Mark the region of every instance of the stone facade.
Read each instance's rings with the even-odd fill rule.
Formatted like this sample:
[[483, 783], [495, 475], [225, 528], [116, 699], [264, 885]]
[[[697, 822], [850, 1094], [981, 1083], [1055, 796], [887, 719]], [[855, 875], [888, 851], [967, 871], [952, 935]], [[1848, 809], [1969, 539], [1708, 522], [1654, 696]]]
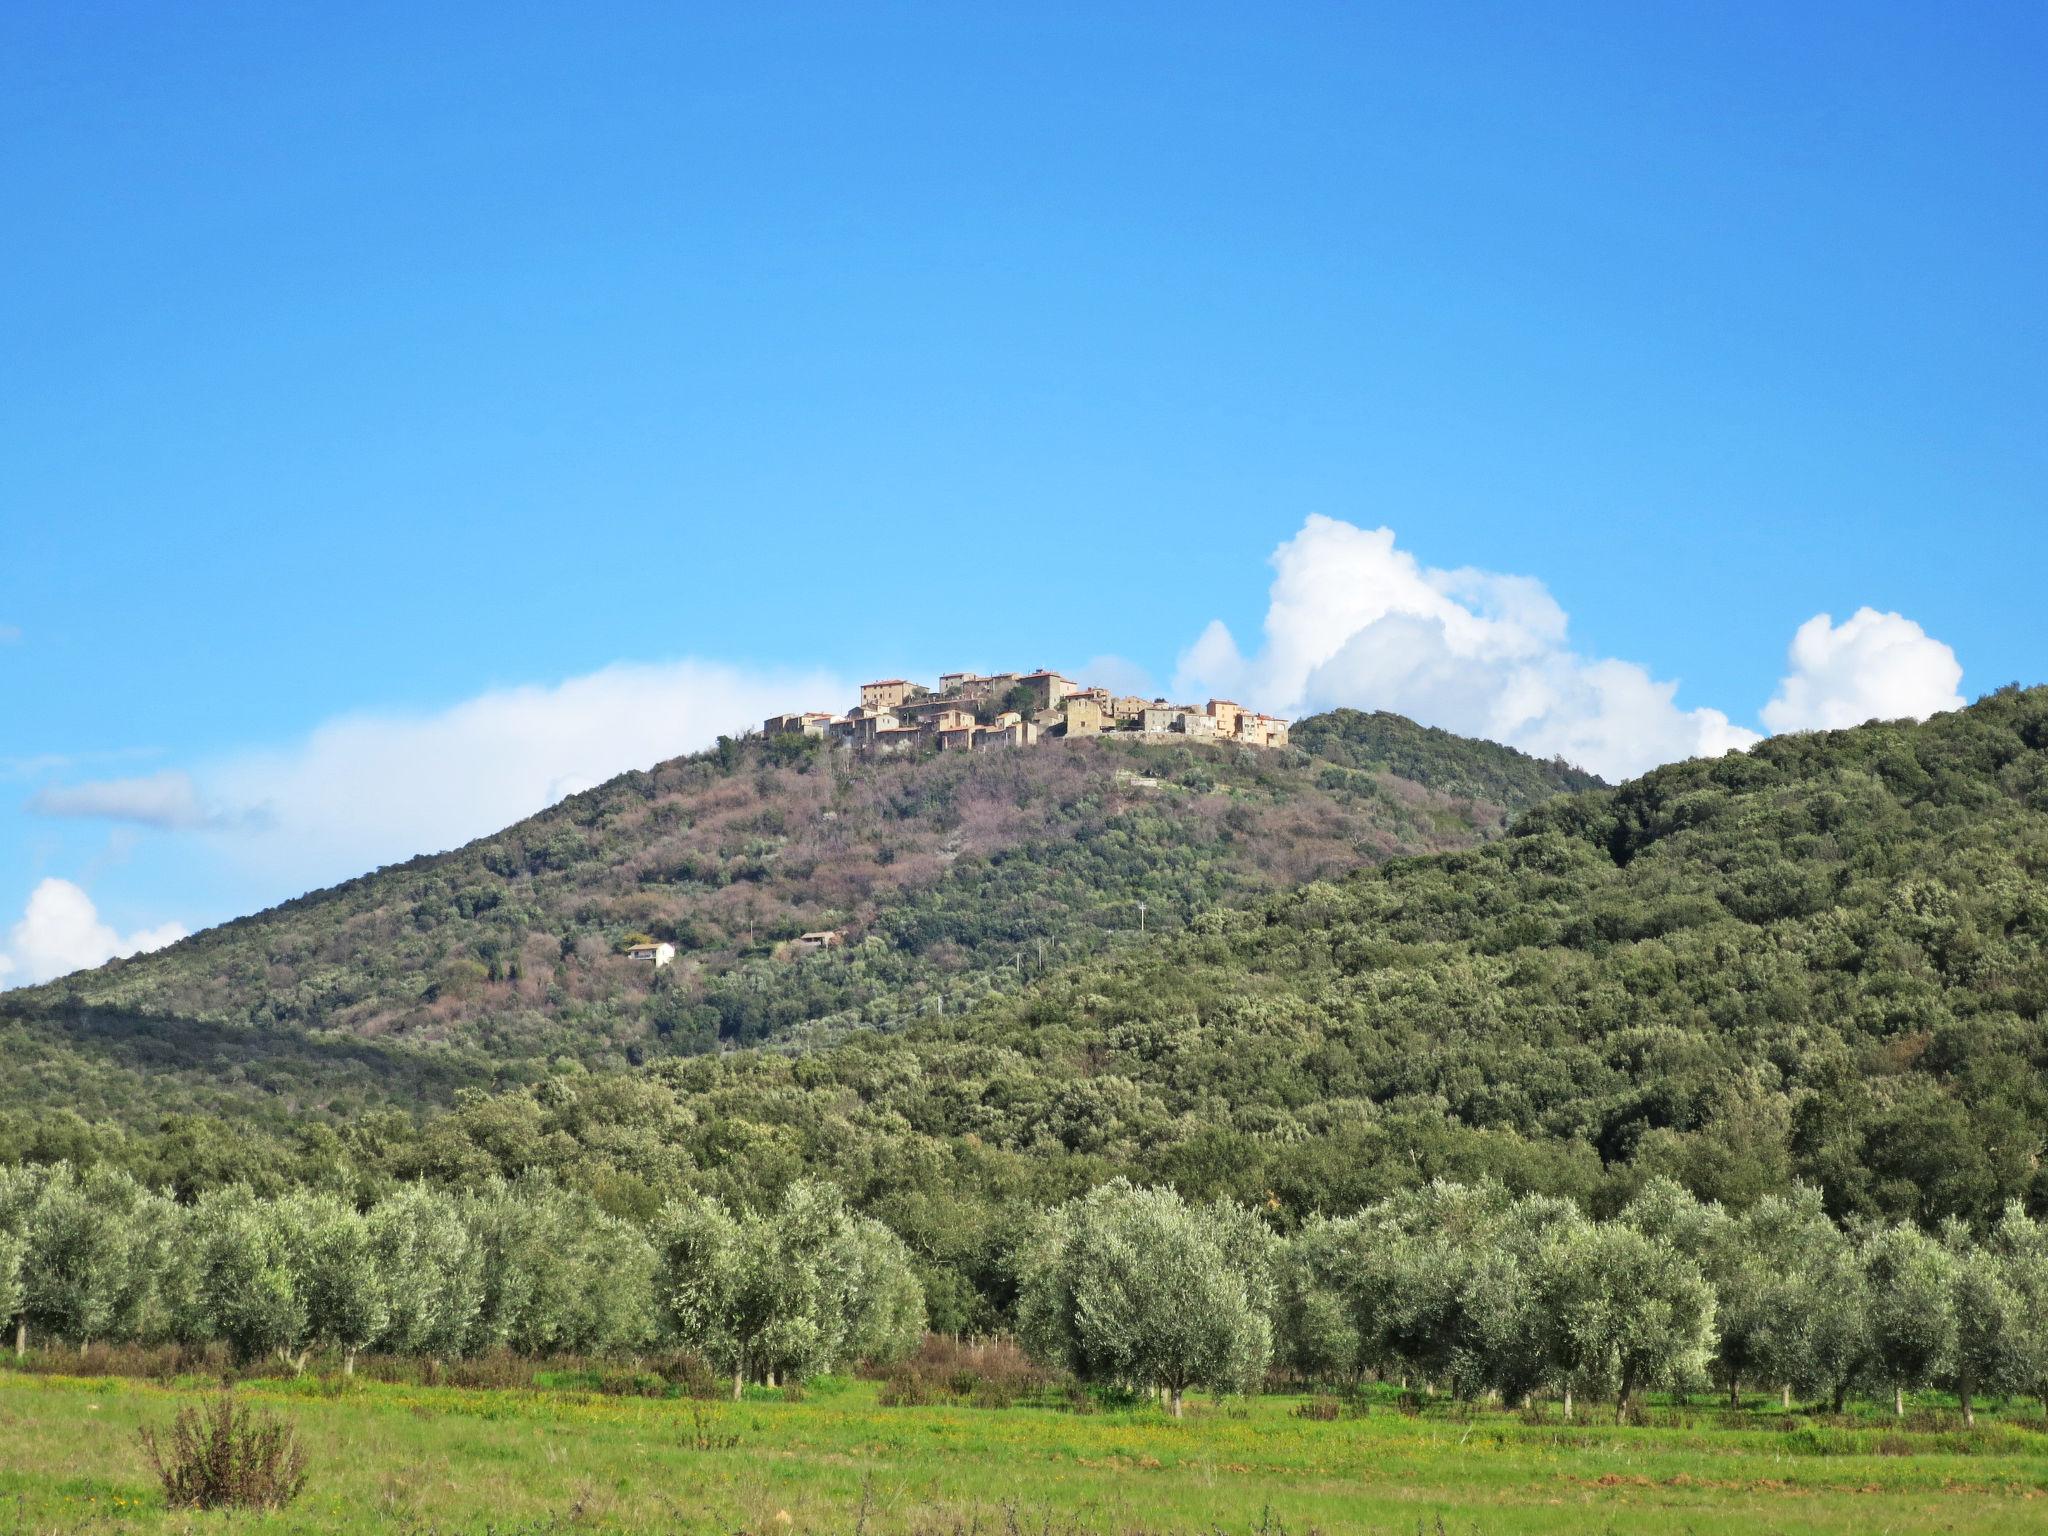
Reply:
[[[941, 674], [936, 691], [905, 679], [889, 679], [863, 684], [859, 705], [840, 718], [817, 710], [772, 715], [763, 722], [763, 734], [825, 736], [859, 753], [894, 752], [924, 747], [950, 751], [1036, 745], [1049, 738], [1077, 738], [1127, 732], [1144, 739], [1231, 742], [1267, 748], [1287, 745], [1287, 721], [1249, 711], [1233, 701], [1213, 699], [1204, 707], [1111, 693], [1105, 688], [1083, 686], [1054, 671], [1042, 669], [1028, 674], [1004, 673], [986, 676], [965, 672]], [[1006, 700], [1020, 685], [1030, 694], [1025, 713], [1007, 711], [983, 723], [994, 701]]]

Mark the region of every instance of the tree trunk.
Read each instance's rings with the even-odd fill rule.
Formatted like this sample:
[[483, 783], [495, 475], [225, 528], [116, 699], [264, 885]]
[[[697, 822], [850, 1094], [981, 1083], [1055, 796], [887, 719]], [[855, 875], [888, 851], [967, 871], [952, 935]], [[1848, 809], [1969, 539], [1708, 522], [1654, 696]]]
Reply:
[[1974, 1428], [1973, 1396], [1970, 1384], [1966, 1381], [1958, 1385], [1958, 1396], [1966, 1427]]
[[744, 1379], [743, 1366], [736, 1364], [733, 1370], [731, 1395], [734, 1402], [742, 1401]]
[[1739, 1383], [1737, 1378], [1731, 1375], [1729, 1382], [1729, 1406], [1732, 1411], [1740, 1408]]
[[1175, 1385], [1170, 1392], [1171, 1409], [1174, 1419], [1183, 1419], [1183, 1390]]
[[1791, 1408], [1791, 1397], [1789, 1383], [1781, 1386], [1781, 1410], [1788, 1412]]
[[[17, 1319], [14, 1346], [17, 1360], [25, 1356], [28, 1342], [28, 1327], [25, 1315]], [[2044, 1399], [2044, 1411], [2048, 1411], [2048, 1399]]]
[[1573, 1417], [1573, 1394], [1571, 1386], [1566, 1386], [1563, 1393], [1562, 1405], [1564, 1418], [1568, 1423]]
[[344, 1351], [344, 1377], [352, 1378], [354, 1373], [356, 1358], [356, 1351], [352, 1348]]
[[1841, 1415], [1845, 1410], [1848, 1385], [1844, 1382], [1837, 1384], [1833, 1391], [1832, 1402], [1832, 1409], [1835, 1415]]
[[1903, 1390], [1901, 1385], [1895, 1385], [1894, 1396], [1894, 1405], [1895, 1417], [1903, 1418]]

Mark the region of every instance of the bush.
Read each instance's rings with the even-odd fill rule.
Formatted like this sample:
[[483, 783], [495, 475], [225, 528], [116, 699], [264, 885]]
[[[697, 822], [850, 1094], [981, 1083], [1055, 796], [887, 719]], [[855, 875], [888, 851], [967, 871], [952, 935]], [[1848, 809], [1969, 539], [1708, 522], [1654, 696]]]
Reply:
[[1337, 1398], [1328, 1396], [1319, 1396], [1296, 1406], [1293, 1412], [1295, 1417], [1322, 1422], [1336, 1421], [1340, 1416], [1341, 1406]]
[[147, 1425], [140, 1432], [141, 1441], [171, 1508], [242, 1508], [273, 1510], [285, 1508], [302, 1492], [306, 1481], [306, 1460], [290, 1423], [237, 1406], [232, 1393], [225, 1391], [206, 1405], [180, 1409], [164, 1443]]
[[940, 1402], [963, 1403], [980, 1408], [1006, 1408], [1022, 1398], [1039, 1396], [1055, 1383], [1053, 1375], [1031, 1362], [1013, 1340], [1004, 1338], [967, 1342], [928, 1332], [913, 1355], [881, 1372], [882, 1387], [879, 1400], [883, 1406], [925, 1406]]

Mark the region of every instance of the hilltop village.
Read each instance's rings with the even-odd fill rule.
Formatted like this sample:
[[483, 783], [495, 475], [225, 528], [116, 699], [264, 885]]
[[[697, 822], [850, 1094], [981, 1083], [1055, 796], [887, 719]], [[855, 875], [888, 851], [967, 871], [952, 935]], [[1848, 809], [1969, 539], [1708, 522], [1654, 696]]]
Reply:
[[977, 750], [1036, 745], [1045, 740], [1125, 733], [1146, 741], [1186, 740], [1274, 748], [1288, 744], [1288, 721], [1246, 709], [1231, 700], [1211, 699], [1202, 707], [1112, 693], [1044, 670], [982, 676], [964, 672], [942, 674], [935, 689], [902, 679], [884, 679], [862, 685], [859, 704], [843, 716], [821, 711], [792, 712], [769, 717], [762, 728], [767, 736], [797, 735], [824, 738], [866, 756], [929, 746], [942, 750]]

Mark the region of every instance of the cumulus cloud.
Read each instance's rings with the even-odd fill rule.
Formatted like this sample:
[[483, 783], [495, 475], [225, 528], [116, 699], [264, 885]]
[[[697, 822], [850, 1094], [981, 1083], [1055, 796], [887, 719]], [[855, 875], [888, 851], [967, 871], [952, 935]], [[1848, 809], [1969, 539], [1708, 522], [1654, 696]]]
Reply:
[[1583, 657], [1568, 646], [1568, 616], [1542, 583], [1532, 577], [1426, 567], [1397, 545], [1391, 528], [1369, 529], [1314, 515], [1271, 557], [1274, 570], [1262, 650], [1248, 658], [1225, 625], [1214, 620], [1181, 657], [1174, 684], [1177, 694], [1221, 693], [1278, 712], [1298, 713], [1344, 705], [1393, 710], [1434, 726], [1501, 741], [1541, 756], [1560, 756], [1612, 779], [1630, 776], [1662, 762], [1747, 747], [1761, 738], [1716, 709], [1679, 707], [1676, 682], [1659, 681], [1635, 662]]
[[0, 951], [0, 985], [33, 984], [104, 963], [108, 959], [159, 949], [185, 936], [184, 926], [174, 922], [121, 935], [102, 919], [87, 891], [70, 881], [54, 877], [41, 880], [29, 897], [23, 916], [10, 930], [5, 951]]
[[1820, 613], [1799, 627], [1788, 653], [1790, 669], [1761, 715], [1773, 732], [1845, 728], [1873, 719], [1924, 718], [1934, 713], [1962, 708], [1965, 702], [1958, 690], [1963, 671], [1952, 649], [1902, 614], [1865, 607], [1837, 626], [1828, 613]]
[[164, 830], [181, 830], [229, 824], [234, 818], [231, 813], [206, 805], [189, 773], [168, 770], [147, 776], [96, 781], [70, 786], [53, 786], [38, 791], [27, 804], [31, 812], [49, 817], [111, 820]]
[[665, 664], [620, 664], [556, 684], [498, 688], [433, 713], [358, 713], [336, 718], [289, 747], [240, 754], [184, 772], [102, 781], [43, 791], [30, 805], [49, 815], [99, 816], [189, 833], [224, 857], [268, 899], [279, 899], [421, 853], [440, 851], [486, 835], [611, 776], [710, 745], [720, 733], [735, 733], [780, 710], [835, 704], [853, 691], [845, 681], [819, 672], [758, 672], [694, 660]]

